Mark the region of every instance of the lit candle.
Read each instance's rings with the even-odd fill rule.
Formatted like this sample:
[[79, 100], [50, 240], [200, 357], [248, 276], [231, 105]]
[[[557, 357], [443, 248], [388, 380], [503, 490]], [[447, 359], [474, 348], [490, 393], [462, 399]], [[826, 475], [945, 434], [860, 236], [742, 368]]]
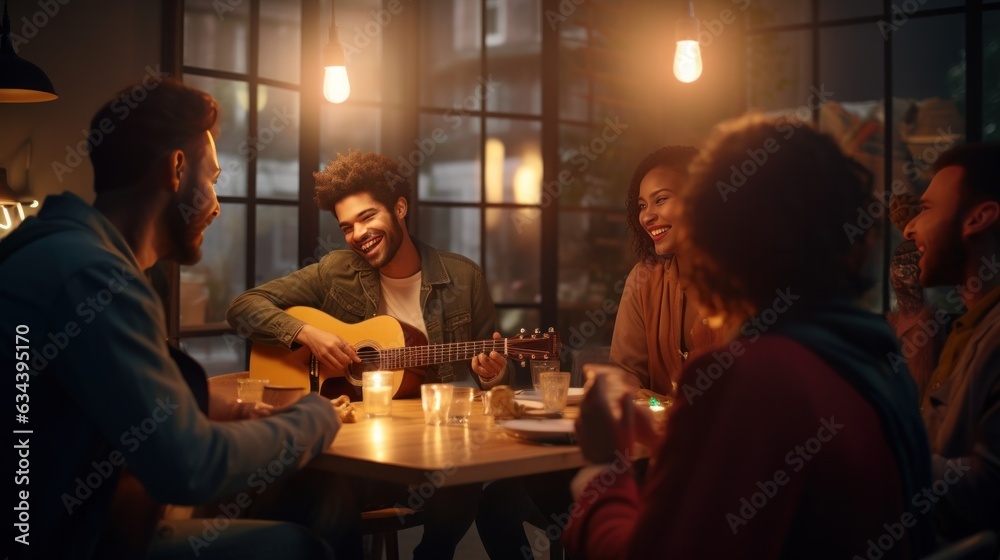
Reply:
[[391, 411], [392, 385], [392, 372], [382, 371], [367, 371], [362, 373], [362, 388], [364, 409], [368, 417], [380, 417], [389, 416]]

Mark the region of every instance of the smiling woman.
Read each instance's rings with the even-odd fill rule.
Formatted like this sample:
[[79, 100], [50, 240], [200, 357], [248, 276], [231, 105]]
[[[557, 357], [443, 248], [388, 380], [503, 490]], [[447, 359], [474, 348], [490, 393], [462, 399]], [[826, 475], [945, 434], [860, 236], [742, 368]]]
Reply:
[[673, 395], [681, 367], [694, 351], [710, 348], [721, 340], [721, 335], [708, 327], [679, 281], [678, 256], [673, 251], [672, 219], [669, 213], [672, 205], [671, 199], [679, 190], [687, 176], [687, 166], [698, 153], [694, 147], [677, 146], [658, 149], [645, 157], [637, 167], [630, 184], [626, 207], [633, 248], [640, 260], [629, 274], [618, 311], [610, 355], [611, 361], [624, 369], [635, 378], [637, 385], [663, 395]]

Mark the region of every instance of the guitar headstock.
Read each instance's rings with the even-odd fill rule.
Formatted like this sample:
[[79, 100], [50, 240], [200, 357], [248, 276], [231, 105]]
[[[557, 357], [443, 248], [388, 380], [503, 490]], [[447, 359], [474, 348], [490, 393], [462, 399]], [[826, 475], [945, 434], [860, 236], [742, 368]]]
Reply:
[[558, 358], [560, 353], [559, 335], [551, 326], [545, 333], [536, 327], [533, 333], [528, 333], [522, 328], [519, 334], [508, 339], [508, 356], [519, 360], [532, 359], [546, 360]]

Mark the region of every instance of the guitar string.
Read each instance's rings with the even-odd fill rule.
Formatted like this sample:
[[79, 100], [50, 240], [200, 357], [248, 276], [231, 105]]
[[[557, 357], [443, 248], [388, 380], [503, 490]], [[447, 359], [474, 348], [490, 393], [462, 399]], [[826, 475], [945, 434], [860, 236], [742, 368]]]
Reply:
[[[425, 360], [431, 360], [432, 364], [436, 359], [455, 356], [447, 361], [453, 361], [467, 358], [459, 355], [470, 350], [482, 351], [503, 349], [503, 340], [496, 341], [478, 341], [426, 346], [389, 348], [380, 350], [369, 350], [358, 352], [358, 356], [364, 361], [377, 361], [389, 364], [405, 364], [412, 361], [417, 361], [416, 365]], [[508, 354], [517, 354], [546, 353], [529, 346], [507, 345]], [[536, 341], [545, 339], [533, 339]]]

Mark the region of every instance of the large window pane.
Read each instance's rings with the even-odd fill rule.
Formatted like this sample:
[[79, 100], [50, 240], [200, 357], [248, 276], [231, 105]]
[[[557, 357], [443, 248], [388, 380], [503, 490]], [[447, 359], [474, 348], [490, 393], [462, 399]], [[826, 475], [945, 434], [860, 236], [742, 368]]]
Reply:
[[324, 103], [322, 108], [321, 141], [321, 154], [320, 169], [324, 168], [340, 154], [347, 154], [350, 149], [357, 149], [361, 151], [380, 152], [379, 131], [381, 124], [381, 109], [342, 104]]
[[882, 13], [882, 3], [879, 1], [867, 0], [820, 0], [819, 5], [819, 17], [821, 21], [827, 21], [837, 19], [879, 15]]
[[983, 139], [987, 141], [1000, 141], [1000, 10], [994, 10], [983, 13], [983, 33], [984, 53], [983, 70], [984, 74], [983, 87]]
[[231, 301], [247, 289], [245, 280], [246, 254], [246, 208], [244, 204], [223, 203], [220, 214], [205, 232], [202, 248], [202, 258], [197, 265], [181, 267], [182, 302], [186, 301], [185, 294], [195, 303], [182, 304], [180, 319], [182, 325], [194, 325], [225, 321], [225, 313]]
[[259, 86], [258, 91], [259, 98], [258, 131], [255, 142], [251, 144], [250, 157], [257, 154], [257, 196], [290, 199], [297, 199], [299, 195], [299, 93], [288, 89], [266, 86]]
[[537, 209], [511, 209], [490, 208], [486, 209], [486, 263], [487, 280], [494, 302], [511, 303], [541, 303], [540, 285], [541, 221], [541, 211]]
[[219, 137], [215, 140], [222, 173], [216, 185], [218, 196], [246, 196], [248, 179], [247, 162], [251, 152], [248, 140], [248, 104], [249, 96], [247, 83], [193, 75], [184, 75], [183, 80], [193, 86], [201, 89], [212, 95], [220, 105]]
[[402, 158], [406, 165], [401, 164], [404, 175], [410, 175], [413, 169], [419, 168], [418, 188], [421, 200], [457, 201], [477, 202], [481, 200], [479, 156], [480, 136], [480, 119], [474, 116], [449, 113], [442, 115], [420, 115], [420, 137], [411, 142], [412, 148], [407, 154], [401, 154], [394, 159]]
[[233, 334], [219, 336], [190, 338], [184, 338], [181, 345], [184, 350], [204, 367], [208, 376], [235, 372], [246, 371], [246, 339]]
[[256, 235], [255, 286], [276, 278], [284, 276], [300, 267], [296, 261], [298, 237], [298, 208], [293, 206], [257, 205], [257, 214]]
[[301, 39], [301, 0], [265, 0], [261, 2], [260, 15], [259, 67], [258, 74], [262, 77], [299, 84]]
[[771, 32], [752, 35], [749, 39], [748, 79], [750, 108], [778, 114], [793, 114], [807, 102], [812, 84], [812, 51], [810, 33], [806, 31], [787, 31], [785, 32]]
[[610, 344], [614, 316], [605, 310], [615, 309], [624, 286], [623, 280], [637, 259], [631, 251], [624, 214], [590, 211], [561, 211], [559, 229], [560, 244], [558, 293], [559, 303], [559, 328], [563, 342], [573, 349]]
[[486, 69], [491, 81], [496, 83], [495, 90], [488, 95], [486, 102], [487, 109], [493, 111], [541, 114], [541, 23], [540, 0], [486, 0], [485, 5], [487, 12], [487, 31], [486, 35], [487, 53]]
[[[747, 3], [747, 9], [752, 27], [760, 27], [804, 23], [811, 20], [811, 2], [800, 0], [759, 0]], [[700, 15], [696, 11], [696, 16]]]
[[184, 65], [210, 69], [246, 73], [248, 69], [249, 29], [249, 12], [250, 2], [220, 2], [212, 0], [186, 0], [184, 14]]
[[487, 119], [486, 124], [487, 136], [485, 154], [485, 166], [486, 200], [491, 203], [512, 202], [523, 204], [538, 204], [541, 200], [541, 189], [543, 169], [541, 155], [541, 123], [537, 121], [527, 121], [504, 119]]
[[612, 124], [592, 128], [583, 126], [560, 125], [560, 144], [559, 148], [560, 168], [555, 180], [545, 185], [543, 203], [550, 198], [557, 200], [561, 206], [580, 206], [623, 207], [629, 178], [635, 165], [642, 156], [620, 141], [621, 137]]
[[884, 126], [882, 96], [883, 88], [883, 58], [871, 54], [881, 52], [883, 45], [880, 30], [869, 24], [820, 29], [820, 84], [815, 102], [826, 101], [821, 105], [819, 125], [821, 129], [836, 138], [844, 151], [866, 166], [872, 172], [876, 191], [884, 191]]
[[[527, 333], [532, 333], [536, 327], [545, 332], [549, 327], [541, 324], [540, 311], [536, 308], [505, 308], [497, 310], [498, 319], [500, 331], [505, 337], [515, 336], [519, 333], [521, 328], [525, 329]], [[512, 361], [517, 358], [511, 357]]]
[[559, 24], [560, 36], [560, 82], [559, 86], [560, 104], [560, 118], [584, 121], [591, 118], [590, 111], [592, 99], [591, 94], [591, 80], [588, 68], [592, 54], [588, 47], [588, 29], [565, 20]]
[[423, 205], [420, 209], [417, 236], [420, 240], [436, 248], [463, 255], [478, 263], [480, 259], [481, 242], [480, 238], [481, 214], [479, 208], [438, 207]]
[[481, 0], [455, 0], [451, 1], [426, 2], [421, 5], [421, 105], [451, 108], [456, 103], [470, 111], [482, 108], [481, 97], [471, 95], [470, 87], [477, 85], [477, 78], [482, 79], [480, 65], [481, 41]]

